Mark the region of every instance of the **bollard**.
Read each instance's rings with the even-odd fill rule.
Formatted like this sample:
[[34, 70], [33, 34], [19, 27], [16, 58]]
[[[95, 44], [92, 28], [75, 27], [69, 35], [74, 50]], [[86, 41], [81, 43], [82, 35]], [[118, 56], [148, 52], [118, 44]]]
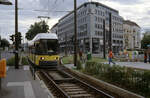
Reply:
[[2, 81], [0, 77], [0, 91], [2, 87]]
[[6, 60], [4, 59], [3, 58], [0, 62], [0, 91], [2, 87], [2, 78], [5, 78], [6, 76]]

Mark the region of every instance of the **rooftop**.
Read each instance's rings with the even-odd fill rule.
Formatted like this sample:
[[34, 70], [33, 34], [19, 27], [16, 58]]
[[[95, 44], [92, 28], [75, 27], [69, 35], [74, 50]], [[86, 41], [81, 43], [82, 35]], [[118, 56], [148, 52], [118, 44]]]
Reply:
[[[103, 4], [99, 2], [85, 2], [85, 3], [81, 5], [76, 9], [80, 9], [82, 7], [87, 5], [88, 4], [96, 4], [97, 6], [101, 6], [113, 11], [117, 13], [118, 13], [118, 11], [114, 9]], [[72, 11], [66, 15], [62, 17], [59, 21], [63, 19], [68, 16], [74, 12], [74, 10]]]
[[122, 23], [127, 24], [132, 26], [136, 26], [140, 28], [140, 26], [136, 23], [132, 21], [128, 20], [124, 20], [124, 22]]

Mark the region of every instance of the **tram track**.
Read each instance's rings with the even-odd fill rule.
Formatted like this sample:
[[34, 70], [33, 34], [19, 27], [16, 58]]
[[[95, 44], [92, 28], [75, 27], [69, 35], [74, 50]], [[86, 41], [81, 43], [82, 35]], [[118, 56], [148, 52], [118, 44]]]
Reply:
[[42, 70], [38, 72], [38, 76], [44, 81], [50, 91], [51, 91], [55, 98], [114, 98], [114, 97], [96, 88], [89, 84], [78, 79], [74, 77], [68, 73], [61, 69], [62, 70], [56, 69], [52, 69], [54, 70]]

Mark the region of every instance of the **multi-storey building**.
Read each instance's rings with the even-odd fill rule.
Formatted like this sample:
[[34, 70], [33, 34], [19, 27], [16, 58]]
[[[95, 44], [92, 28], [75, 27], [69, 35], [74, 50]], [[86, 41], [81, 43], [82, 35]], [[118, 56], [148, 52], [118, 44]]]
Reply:
[[57, 35], [58, 29], [58, 23], [56, 23], [51, 29], [50, 31], [53, 33], [56, 33]]
[[[83, 4], [77, 8], [77, 35], [78, 45], [79, 49], [85, 52], [89, 52], [98, 54], [103, 52], [103, 20], [105, 20], [106, 34], [106, 41], [105, 39], [106, 44], [106, 48], [108, 51], [108, 43], [110, 30], [109, 29], [110, 15], [109, 15], [111, 12], [111, 20], [112, 26], [111, 24], [112, 32], [111, 37], [112, 47], [113, 51], [117, 53], [118, 51], [123, 49], [123, 18], [120, 16], [118, 11], [100, 3], [96, 2], [88, 2]], [[73, 47], [74, 29], [74, 12], [72, 11], [60, 19], [57, 26], [58, 26], [58, 32], [57, 32], [60, 44], [60, 47], [63, 52], [66, 48], [68, 52], [69, 51], [73, 51]]]
[[140, 34], [141, 30], [141, 29], [139, 25], [138, 25], [134, 22], [127, 20], [126, 21], [125, 20], [123, 24], [124, 36], [124, 49], [129, 49], [133, 50], [136, 49], [140, 49], [141, 47], [141, 32]]

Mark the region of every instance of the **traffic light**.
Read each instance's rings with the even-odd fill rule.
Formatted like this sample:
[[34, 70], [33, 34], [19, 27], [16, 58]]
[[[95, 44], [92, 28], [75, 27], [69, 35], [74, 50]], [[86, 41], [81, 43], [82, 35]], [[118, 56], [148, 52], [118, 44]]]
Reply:
[[13, 35], [12, 36], [11, 34], [10, 39], [13, 43], [14, 41], [15, 36]]
[[22, 37], [20, 32], [18, 32], [16, 37], [17, 37], [18, 44], [21, 44]]

